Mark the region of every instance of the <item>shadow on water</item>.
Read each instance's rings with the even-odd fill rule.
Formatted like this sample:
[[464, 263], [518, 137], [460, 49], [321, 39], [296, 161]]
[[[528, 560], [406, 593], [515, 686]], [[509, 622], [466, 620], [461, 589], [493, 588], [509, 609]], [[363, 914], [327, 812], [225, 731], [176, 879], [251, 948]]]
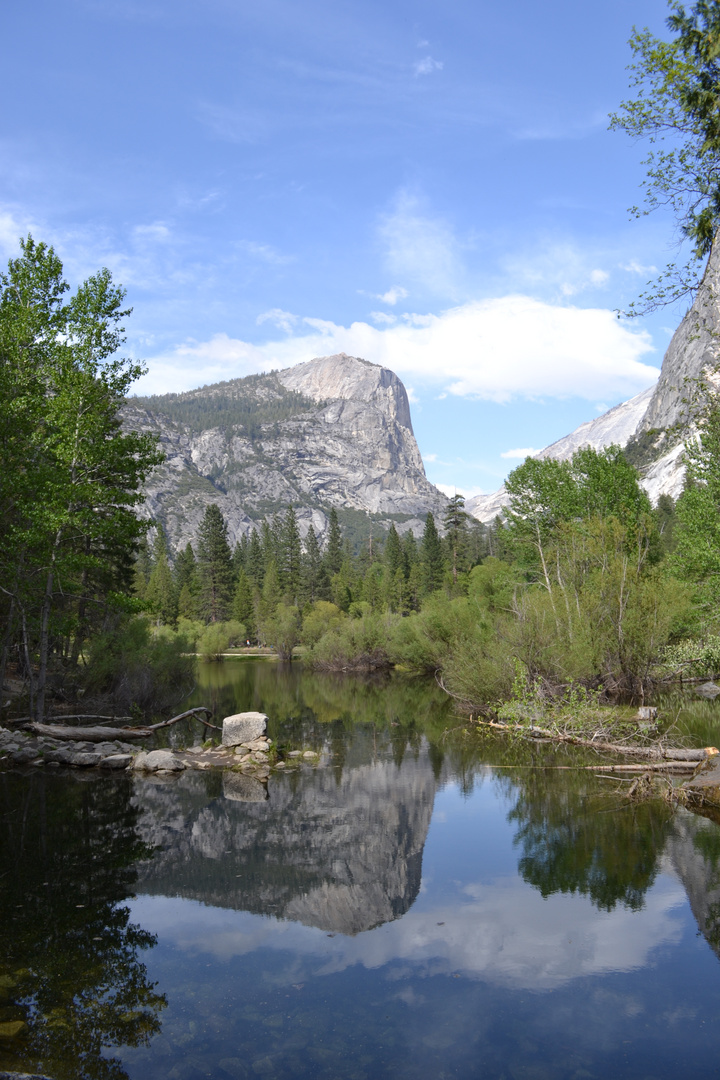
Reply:
[[40, 773], [30, 776], [0, 772], [0, 891], [2, 898], [3, 951], [0, 960], [0, 1023], [24, 1022], [26, 1026], [17, 1038], [0, 1042], [0, 1069], [45, 1072], [56, 1080], [120, 1080], [127, 1075], [119, 1061], [103, 1054], [107, 1047], [142, 1046], [160, 1029], [159, 1015], [166, 1001], [149, 980], [139, 954], [156, 943], [154, 937], [129, 921], [129, 909], [122, 903], [136, 891], [136, 862], [150, 852], [137, 833], [138, 810], [131, 801], [132, 783], [126, 779], [83, 782]]

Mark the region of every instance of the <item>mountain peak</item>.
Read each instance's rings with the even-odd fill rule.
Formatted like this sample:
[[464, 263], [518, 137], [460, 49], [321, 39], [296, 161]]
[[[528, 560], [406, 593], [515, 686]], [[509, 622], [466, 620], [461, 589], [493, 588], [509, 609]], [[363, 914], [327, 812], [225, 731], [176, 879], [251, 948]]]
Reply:
[[300, 393], [314, 401], [343, 400], [370, 403], [378, 407], [391, 419], [413, 433], [408, 397], [403, 384], [396, 374], [387, 368], [369, 362], [361, 358], [340, 353], [315, 359], [278, 372], [277, 377], [286, 388]]

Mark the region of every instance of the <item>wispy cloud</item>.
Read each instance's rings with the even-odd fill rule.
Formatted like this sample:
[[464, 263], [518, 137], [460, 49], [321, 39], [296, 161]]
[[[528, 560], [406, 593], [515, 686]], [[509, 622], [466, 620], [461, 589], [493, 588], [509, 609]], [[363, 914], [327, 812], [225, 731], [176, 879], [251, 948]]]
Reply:
[[370, 313], [370, 317], [378, 324], [391, 325], [397, 322], [397, 316], [381, 311], [374, 311]]
[[404, 299], [408, 296], [408, 291], [404, 288], [400, 286], [393, 286], [383, 294], [375, 294], [374, 298], [392, 306], [394, 306], [399, 300]]
[[538, 449], [530, 447], [524, 448], [516, 448], [501, 452], [500, 457], [504, 459], [518, 459], [523, 460], [527, 457], [531, 457], [538, 453]]
[[272, 321], [286, 332], [284, 339], [257, 345], [218, 334], [208, 341], [187, 341], [170, 352], [156, 357], [143, 384], [144, 390], [167, 387], [169, 381], [187, 388], [206, 382], [295, 364], [319, 356], [345, 352], [388, 367], [402, 376], [438, 389], [440, 396], [450, 394], [505, 403], [515, 399], [562, 399], [575, 396], [592, 401], [629, 397], [655, 382], [659, 371], [642, 360], [653, 348], [649, 334], [630, 327], [609, 310], [550, 305], [526, 296], [510, 296], [458, 305], [437, 315], [409, 315], [404, 320], [385, 328], [358, 321], [347, 327], [308, 316], [300, 318], [276, 308], [261, 315], [260, 321]]
[[634, 259], [632, 259], [627, 263], [619, 265], [621, 270], [641, 276], [647, 276], [657, 273], [657, 267], [654, 265], [644, 265]]
[[444, 65], [442, 61], [438, 61], [428, 55], [420, 60], [416, 61], [413, 66], [415, 76], [428, 75], [438, 70], [442, 70]]
[[397, 277], [419, 282], [422, 286], [440, 295], [456, 297], [459, 287], [458, 283], [463, 275], [461, 247], [450, 224], [441, 217], [431, 213], [420, 198], [404, 190], [397, 195], [392, 211], [382, 217], [379, 224], [379, 236], [388, 269]]
[[237, 246], [252, 256], [263, 262], [274, 265], [286, 265], [296, 261], [295, 256], [281, 253], [271, 245], [247, 240], [240, 240]]
[[267, 116], [242, 107], [235, 107], [207, 102], [199, 102], [195, 108], [195, 115], [198, 121], [217, 138], [232, 143], [256, 143], [266, 138], [269, 133], [271, 122]]
[[266, 322], [271, 322], [287, 333], [291, 333], [298, 323], [298, 317], [291, 313], [279, 308], [273, 308], [257, 316], [256, 322], [259, 326]]

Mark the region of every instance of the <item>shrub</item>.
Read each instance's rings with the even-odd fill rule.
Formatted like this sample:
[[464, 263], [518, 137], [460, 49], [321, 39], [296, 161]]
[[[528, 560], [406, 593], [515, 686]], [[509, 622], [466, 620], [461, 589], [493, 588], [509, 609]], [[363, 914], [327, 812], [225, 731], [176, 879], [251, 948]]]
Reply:
[[194, 670], [193, 643], [188, 637], [167, 627], [154, 627], [146, 616], [122, 616], [112, 627], [92, 640], [88, 650], [88, 659], [83, 680], [87, 697], [105, 699], [126, 711], [135, 709], [144, 713], [161, 710], [182, 700], [190, 691], [194, 683]]

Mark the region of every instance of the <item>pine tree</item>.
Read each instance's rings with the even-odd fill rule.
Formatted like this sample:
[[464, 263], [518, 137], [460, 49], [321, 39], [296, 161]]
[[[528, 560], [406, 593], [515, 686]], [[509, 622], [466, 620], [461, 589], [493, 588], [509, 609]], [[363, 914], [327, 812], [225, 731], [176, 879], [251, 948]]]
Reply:
[[343, 559], [343, 540], [336, 509], [332, 508], [329, 515], [329, 528], [328, 541], [324, 557], [325, 565], [330, 576], [337, 574], [340, 570]]
[[302, 561], [302, 590], [303, 599], [312, 603], [319, 599], [329, 601], [331, 594], [330, 580], [325, 566], [322, 557], [314, 529], [310, 526], [305, 541], [305, 548]]
[[444, 574], [444, 561], [441, 542], [438, 534], [433, 515], [428, 512], [421, 545], [421, 559], [423, 567], [423, 574], [426, 592], [432, 592], [440, 588]]
[[256, 636], [255, 629], [255, 608], [253, 591], [245, 569], [240, 569], [234, 591], [232, 611], [233, 617], [245, 626], [248, 639]]
[[301, 566], [302, 546], [295, 511], [291, 505], [285, 515], [282, 530], [282, 572], [284, 592], [294, 604], [297, 601], [301, 586]]
[[145, 537], [139, 543], [133, 571], [133, 592], [139, 599], [144, 600], [152, 568], [149, 546]]
[[251, 582], [258, 591], [262, 589], [265, 571], [265, 560], [263, 546], [258, 531], [254, 529], [251, 534], [246, 563], [246, 571]]
[[150, 609], [158, 618], [159, 622], [169, 626], [176, 621], [178, 611], [177, 596], [171, 570], [168, 561], [168, 550], [164, 531], [161, 524], [157, 524], [155, 539], [153, 545], [153, 566], [148, 582], [145, 594], [145, 599]]
[[199, 610], [203, 618], [211, 622], [221, 621], [227, 618], [231, 603], [233, 586], [233, 576], [232, 557], [227, 537], [227, 525], [217, 504], [211, 504], [206, 509], [198, 534]]
[[248, 546], [248, 540], [246, 535], [243, 535], [240, 541], [237, 541], [233, 550], [233, 569], [236, 580], [241, 570], [246, 570]]
[[394, 579], [397, 570], [401, 568], [403, 561], [403, 554], [401, 542], [394, 524], [392, 523], [386, 540], [384, 552], [384, 560], [389, 572], [390, 576]]
[[174, 568], [175, 588], [177, 599], [178, 616], [191, 620], [197, 618], [197, 599], [199, 587], [195, 554], [192, 546], [189, 542], [185, 548], [176, 555]]
[[450, 499], [443, 518], [443, 524], [446, 531], [446, 537], [451, 558], [453, 581], [457, 583], [458, 569], [458, 562], [463, 552], [466, 528], [467, 530], [468, 515], [464, 509], [464, 496], [457, 494]]

